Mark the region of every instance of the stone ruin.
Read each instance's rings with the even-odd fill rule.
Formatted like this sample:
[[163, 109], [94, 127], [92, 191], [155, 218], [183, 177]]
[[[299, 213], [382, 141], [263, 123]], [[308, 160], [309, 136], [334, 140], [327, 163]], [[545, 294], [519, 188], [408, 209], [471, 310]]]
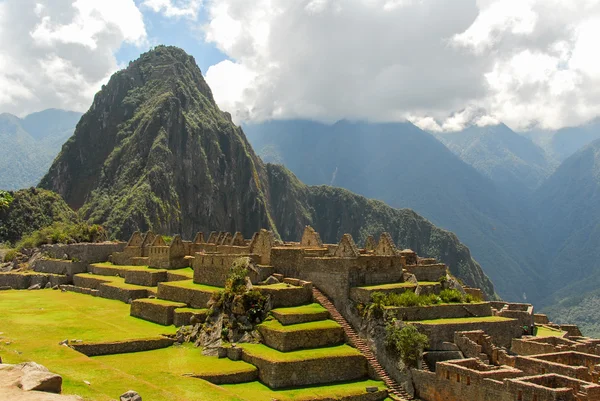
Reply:
[[[247, 240], [238, 232], [198, 233], [192, 241], [186, 241], [176, 234], [168, 244], [163, 237], [152, 232], [134, 233], [127, 243], [81, 244], [48, 247], [44, 250], [50, 257], [34, 262], [35, 275], [0, 274], [0, 287], [26, 288], [33, 283], [59, 285], [65, 290], [131, 302], [131, 315], [160, 324], [182, 326], [207, 319], [206, 308], [213, 294], [224, 286], [234, 261], [244, 257], [252, 267], [248, 273], [248, 280], [254, 288], [271, 297], [274, 318], [284, 327], [308, 321], [305, 316], [279, 314], [278, 308], [300, 307], [315, 301], [316, 288], [331, 300], [331, 307], [310, 318], [318, 321], [336, 315], [343, 319], [341, 325], [320, 331], [291, 334], [263, 325], [259, 330], [265, 345], [280, 352], [336, 345], [354, 337], [352, 326], [367, 340], [374, 355], [367, 360], [361, 353], [370, 352], [364, 345], [357, 354], [335, 362], [317, 359], [304, 366], [302, 375], [297, 375], [298, 364], [273, 361], [242, 347], [223, 349], [218, 355], [247, 361], [257, 367], [257, 371], [242, 377], [225, 379], [218, 377], [204, 378], [215, 383], [259, 380], [274, 389], [348, 381], [368, 377], [383, 379], [393, 392], [400, 382], [408, 392], [423, 400], [474, 401], [493, 399], [501, 401], [600, 400], [600, 341], [583, 337], [576, 326], [554, 325], [543, 315], [534, 314], [533, 305], [483, 300], [482, 290], [461, 285], [448, 274], [447, 266], [432, 258], [420, 257], [410, 249], [398, 249], [389, 234], [383, 232], [378, 239], [368, 236], [362, 248], [358, 247], [351, 235], [345, 233], [337, 244], [326, 244], [312, 227], [307, 226], [299, 242], [278, 241], [270, 231], [261, 230]], [[399, 370], [397, 361], [388, 354], [380, 336], [369, 330], [369, 322], [358, 312], [358, 306], [370, 303], [373, 292], [398, 293], [412, 291], [418, 294], [438, 294], [448, 287], [483, 301], [479, 302], [435, 305], [424, 307], [386, 307], [383, 318], [400, 325], [411, 324], [428, 336], [429, 344], [417, 369]], [[168, 346], [176, 340], [159, 338], [120, 344], [77, 344], [72, 346], [87, 355], [100, 355], [117, 352], [131, 352]], [[555, 337], [535, 337], [536, 326], [557, 332]], [[123, 284], [104, 279], [107, 275], [120, 277]], [[366, 400], [384, 399], [387, 393], [383, 392]]]

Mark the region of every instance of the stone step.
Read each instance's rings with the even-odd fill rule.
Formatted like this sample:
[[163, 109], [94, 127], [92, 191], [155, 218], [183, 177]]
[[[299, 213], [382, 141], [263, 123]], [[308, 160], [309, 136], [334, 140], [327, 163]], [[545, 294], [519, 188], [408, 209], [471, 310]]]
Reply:
[[32, 265], [32, 269], [37, 272], [44, 273], [48, 273], [60, 275], [65, 275], [71, 278], [76, 274], [87, 272], [89, 266], [84, 262], [75, 262], [70, 260], [56, 259], [45, 258], [36, 260]]
[[273, 319], [265, 322], [258, 326], [258, 330], [262, 336], [265, 344], [270, 347], [283, 352], [295, 351], [300, 349], [315, 348], [338, 345], [344, 342], [344, 332], [340, 325], [332, 320], [327, 320], [289, 325], [284, 326], [278, 321]]
[[271, 310], [272, 315], [282, 324], [284, 325], [304, 323], [328, 319], [331, 316], [327, 310], [317, 303], [314, 303], [295, 307], [282, 308], [278, 308]]
[[271, 296], [272, 304], [274, 308], [300, 306], [312, 302], [312, 283], [304, 282], [306, 284], [299, 285], [295, 285], [287, 283], [282, 283], [270, 285], [255, 285], [254, 289], [258, 290], [263, 294]]
[[350, 381], [366, 377], [367, 373], [367, 362], [363, 355], [353, 348], [346, 345], [331, 347], [289, 352], [281, 352], [268, 347], [263, 344], [238, 344], [243, 350], [243, 360], [256, 366], [259, 371], [259, 380], [268, 386], [274, 389]]
[[126, 303], [133, 300], [150, 296], [155, 294], [154, 288], [124, 283], [124, 278], [115, 276], [99, 276], [89, 273], [76, 274], [73, 278], [73, 284], [78, 287], [93, 289], [98, 290], [98, 296], [109, 299], [119, 300]]
[[193, 308], [197, 308], [201, 309], [206, 308], [208, 302], [214, 293], [222, 290], [222, 288], [209, 286], [195, 283], [191, 280], [182, 280], [180, 281], [158, 283], [158, 288], [157, 297], [164, 300], [184, 303]]
[[184, 303], [168, 301], [159, 299], [138, 299], [131, 302], [130, 315], [136, 317], [159, 324], [167, 326], [172, 325], [174, 320], [174, 313], [177, 308], [183, 308], [187, 306]]
[[149, 268], [145, 266], [128, 266], [114, 265], [110, 263], [98, 263], [90, 265], [90, 272], [98, 276], [117, 276], [125, 278], [125, 283], [144, 286], [156, 287], [159, 282], [168, 281], [168, 275], [166, 270]]

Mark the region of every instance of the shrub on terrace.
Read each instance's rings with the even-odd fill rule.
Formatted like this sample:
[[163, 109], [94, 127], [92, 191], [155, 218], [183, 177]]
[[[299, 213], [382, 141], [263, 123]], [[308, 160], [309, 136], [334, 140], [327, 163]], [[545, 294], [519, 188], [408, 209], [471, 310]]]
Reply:
[[56, 222], [49, 226], [42, 228], [27, 235], [17, 242], [16, 247], [18, 251], [25, 249], [29, 249], [36, 248], [44, 244], [83, 242], [98, 242], [106, 240], [107, 236], [103, 228], [97, 225], [89, 225], [86, 223], [74, 223]]
[[418, 332], [418, 330], [412, 325], [406, 325], [401, 329], [397, 328], [394, 322], [389, 322], [386, 327], [386, 345], [399, 355], [404, 364], [408, 367], [412, 368], [416, 368], [418, 364], [418, 361], [424, 349], [430, 344], [427, 336]]

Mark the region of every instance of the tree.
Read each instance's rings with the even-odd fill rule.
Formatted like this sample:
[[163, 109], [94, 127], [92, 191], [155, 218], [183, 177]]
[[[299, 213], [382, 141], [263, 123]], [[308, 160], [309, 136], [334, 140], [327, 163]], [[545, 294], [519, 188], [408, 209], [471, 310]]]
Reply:
[[395, 352], [399, 354], [401, 359], [406, 366], [410, 368], [416, 368], [420, 357], [425, 347], [429, 346], [429, 341], [427, 336], [418, 332], [415, 326], [408, 324], [401, 329], [397, 328], [394, 321], [386, 326], [386, 342], [388, 346], [392, 348]]

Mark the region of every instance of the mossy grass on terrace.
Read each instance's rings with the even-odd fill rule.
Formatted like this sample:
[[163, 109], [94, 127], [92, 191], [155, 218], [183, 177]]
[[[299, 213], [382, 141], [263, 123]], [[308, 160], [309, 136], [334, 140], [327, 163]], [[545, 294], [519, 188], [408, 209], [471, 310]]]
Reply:
[[265, 289], [280, 290], [284, 290], [290, 288], [299, 288], [298, 286], [294, 286], [290, 284], [284, 283], [277, 283], [279, 284], [265, 285], [255, 285], [254, 288], [257, 289]]
[[137, 300], [136, 301], [136, 302], [140, 302], [148, 304], [160, 305], [165, 306], [175, 306], [179, 307], [183, 308], [182, 305], [186, 305], [184, 303], [171, 301], [153, 298], [154, 299], [146, 298], [142, 298]]
[[237, 344], [241, 347], [250, 355], [271, 361], [272, 362], [296, 362], [316, 359], [340, 357], [363, 355], [357, 350], [347, 345], [341, 345], [337, 346], [311, 349], [286, 352], [281, 352], [262, 344]]
[[563, 337], [568, 332], [557, 329], [542, 325], [537, 325], [539, 326], [535, 326], [535, 330], [534, 335], [537, 337]]
[[321, 305], [317, 303], [313, 303], [311, 304], [298, 306], [294, 307], [276, 308], [271, 311], [283, 315], [290, 315], [311, 314], [317, 314], [322, 313], [327, 311]]
[[339, 324], [332, 320], [324, 320], [312, 322], [302, 323], [287, 325], [282, 325], [278, 320], [272, 319], [274, 320], [268, 320], [261, 324], [263, 327], [280, 332], [292, 332], [314, 330], [330, 329], [334, 329], [341, 328]]

